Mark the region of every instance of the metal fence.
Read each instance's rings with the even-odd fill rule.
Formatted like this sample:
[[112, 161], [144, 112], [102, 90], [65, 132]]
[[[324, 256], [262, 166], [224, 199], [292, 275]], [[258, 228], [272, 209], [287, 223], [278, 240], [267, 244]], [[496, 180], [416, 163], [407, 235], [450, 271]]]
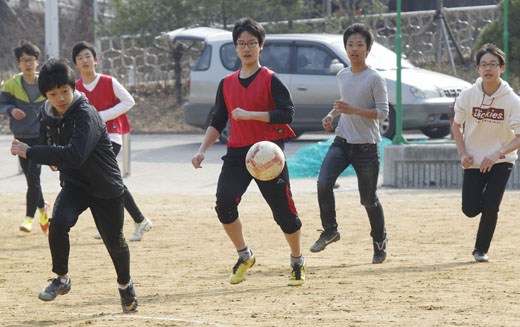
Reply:
[[[444, 46], [442, 38], [439, 35], [439, 28], [435, 10], [423, 11], [402, 13], [401, 21], [403, 52], [410, 61], [417, 64], [436, 61], [436, 54], [439, 47], [443, 49], [444, 60], [447, 60], [447, 50]], [[496, 20], [499, 15], [498, 6], [492, 5], [487, 6], [448, 8], [443, 9], [443, 15], [452, 33], [453, 37], [459, 46], [463, 55], [467, 58], [471, 56], [472, 50], [479, 35], [483, 28], [490, 23]], [[393, 50], [395, 46], [396, 24], [396, 14], [383, 14], [374, 19], [373, 27], [377, 41], [389, 48]], [[453, 41], [449, 45], [454, 46]], [[452, 49], [454, 54], [456, 49]]]
[[[99, 71], [116, 77], [119, 81], [128, 86], [132, 86], [152, 83], [171, 84], [175, 82], [174, 64], [171, 52], [172, 50], [171, 45], [155, 43], [153, 46], [145, 46], [146, 40], [146, 36], [124, 36], [120, 37], [103, 37], [98, 40], [96, 46], [99, 52], [99, 60], [98, 67]], [[194, 49], [192, 48], [183, 55], [181, 60], [182, 74], [183, 79], [188, 78], [192, 65], [198, 57], [200, 46]]]

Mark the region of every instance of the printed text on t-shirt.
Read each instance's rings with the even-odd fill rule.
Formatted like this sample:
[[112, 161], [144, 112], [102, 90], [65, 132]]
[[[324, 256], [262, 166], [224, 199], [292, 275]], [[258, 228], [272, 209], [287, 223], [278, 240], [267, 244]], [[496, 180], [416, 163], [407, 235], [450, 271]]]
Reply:
[[493, 120], [501, 121], [504, 120], [504, 109], [492, 108], [494, 107], [487, 108], [473, 107], [472, 112], [472, 116], [478, 120], [486, 119]]

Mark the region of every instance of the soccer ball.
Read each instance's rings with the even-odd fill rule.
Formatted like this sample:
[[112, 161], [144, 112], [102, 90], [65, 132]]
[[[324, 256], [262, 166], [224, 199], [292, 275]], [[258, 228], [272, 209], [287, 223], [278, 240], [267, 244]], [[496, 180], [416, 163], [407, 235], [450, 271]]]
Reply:
[[269, 141], [260, 141], [251, 146], [246, 156], [246, 167], [250, 174], [256, 179], [264, 181], [269, 181], [279, 176], [285, 165], [285, 157], [283, 152], [278, 145]]

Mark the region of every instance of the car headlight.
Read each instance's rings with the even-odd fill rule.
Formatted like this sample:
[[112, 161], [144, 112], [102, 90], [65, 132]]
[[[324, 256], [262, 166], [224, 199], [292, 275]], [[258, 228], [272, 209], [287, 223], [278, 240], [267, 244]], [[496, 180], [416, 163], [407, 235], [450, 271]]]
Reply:
[[429, 89], [421, 89], [417, 87], [413, 86], [410, 89], [410, 91], [414, 97], [419, 98], [434, 98], [439, 97], [441, 96], [439, 92], [440, 91]]

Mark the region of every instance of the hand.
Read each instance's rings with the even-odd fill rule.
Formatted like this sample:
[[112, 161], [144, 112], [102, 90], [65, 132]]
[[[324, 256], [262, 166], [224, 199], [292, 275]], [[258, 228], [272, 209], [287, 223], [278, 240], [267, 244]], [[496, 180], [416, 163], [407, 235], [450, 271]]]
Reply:
[[473, 164], [474, 160], [473, 156], [466, 153], [461, 156], [461, 162], [463, 167], [465, 168], [469, 168]]
[[29, 147], [28, 145], [16, 139], [15, 138], [12, 142], [11, 151], [12, 155], [17, 155], [23, 158], [26, 158], [26, 154], [27, 150]]
[[499, 159], [500, 155], [500, 151], [496, 151], [484, 157], [484, 158], [481, 163], [480, 168], [480, 172], [485, 173], [490, 171], [495, 162]]
[[205, 158], [205, 157], [204, 153], [200, 152], [198, 152], [192, 159], [192, 163], [193, 167], [197, 169], [198, 168], [202, 168], [201, 164]]
[[54, 171], [58, 171], [58, 167], [56, 166], [50, 165], [49, 167], [51, 171], [56, 172]]
[[25, 112], [23, 110], [16, 108], [14, 108], [11, 112], [12, 117], [17, 120], [21, 120], [25, 118], [26, 116]]
[[338, 112], [345, 114], [355, 114], [356, 112], [356, 108], [349, 104], [349, 103], [338, 100], [336, 100], [334, 104], [334, 109]]
[[323, 128], [327, 131], [332, 131], [333, 129], [332, 122], [333, 124], [333, 116], [329, 114], [322, 119], [322, 124]]
[[231, 114], [232, 114], [232, 118], [236, 120], [248, 120], [249, 118], [249, 112], [241, 108], [238, 107], [234, 109]]

